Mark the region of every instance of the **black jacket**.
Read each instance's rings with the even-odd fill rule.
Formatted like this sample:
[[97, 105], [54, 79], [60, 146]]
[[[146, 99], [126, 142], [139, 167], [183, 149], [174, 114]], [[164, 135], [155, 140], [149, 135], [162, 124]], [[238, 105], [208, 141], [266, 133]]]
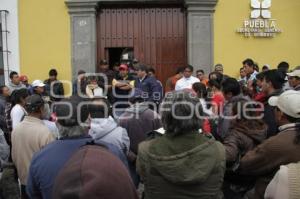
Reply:
[[278, 131], [278, 124], [276, 123], [274, 111], [275, 109], [275, 107], [270, 106], [268, 103], [269, 98], [273, 96], [279, 96], [282, 92], [282, 90], [278, 90], [276, 91], [267, 97], [266, 98], [264, 102], [264, 115], [263, 119], [264, 121], [268, 126], [267, 134], [267, 138], [271, 137], [272, 136], [277, 135]]
[[51, 83], [50, 79], [48, 79], [43, 82], [47, 85], [45, 85], [45, 91], [52, 101], [58, 101], [63, 98], [61, 97], [62, 98], [57, 98], [54, 96], [63, 96], [64, 94], [64, 90], [63, 85], [62, 83], [58, 81], [53, 85], [52, 89], [53, 89], [51, 93]]

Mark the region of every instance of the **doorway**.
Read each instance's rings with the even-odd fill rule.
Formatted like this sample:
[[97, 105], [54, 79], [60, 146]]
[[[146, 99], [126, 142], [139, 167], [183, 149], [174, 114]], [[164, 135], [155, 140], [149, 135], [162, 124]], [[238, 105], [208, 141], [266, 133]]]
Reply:
[[109, 63], [113, 66], [113, 62], [120, 62], [120, 53], [124, 47], [132, 47], [134, 58], [145, 65], [153, 67], [156, 71], [157, 78], [165, 85], [166, 80], [175, 74], [178, 67], [186, 65], [187, 61], [187, 28], [186, 9], [181, 6], [183, 5], [174, 5], [170, 6], [161, 4], [157, 5], [128, 5], [103, 5], [99, 11], [97, 17], [97, 56], [98, 60], [105, 58], [111, 62]]
[[123, 47], [116, 47], [112, 48], [106, 48], [106, 49], [108, 52], [108, 56], [109, 66], [111, 70], [115, 64], [118, 63], [118, 64], [125, 63], [130, 63], [132, 61], [133, 57], [133, 48]]

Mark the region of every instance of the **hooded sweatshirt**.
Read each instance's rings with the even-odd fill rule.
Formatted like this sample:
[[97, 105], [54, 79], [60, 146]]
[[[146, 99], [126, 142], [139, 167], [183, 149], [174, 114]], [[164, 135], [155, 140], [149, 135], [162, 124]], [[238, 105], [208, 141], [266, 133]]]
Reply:
[[122, 128], [123, 127], [118, 126], [114, 119], [111, 116], [107, 118], [95, 118], [91, 119], [91, 124], [89, 134], [96, 142], [98, 141], [102, 141], [117, 146], [119, 150], [123, 151], [126, 155], [129, 150], [130, 144], [130, 142], [126, 129]]
[[195, 132], [193, 133], [187, 133], [176, 136], [165, 135], [152, 140], [143, 142], [139, 146], [139, 152], [137, 160], [137, 170], [145, 184], [145, 199], [153, 199], [157, 198], [162, 199], [206, 199], [211, 198], [218, 199], [223, 197], [221, 189], [225, 168], [225, 153], [222, 144], [216, 141], [212, 138], [206, 137], [205, 135]]
[[23, 89], [21, 88], [26, 88], [26, 86], [21, 83], [17, 84], [19, 85], [14, 84], [10, 81], [8, 84], [8, 88], [9, 88], [11, 94], [14, 90]]

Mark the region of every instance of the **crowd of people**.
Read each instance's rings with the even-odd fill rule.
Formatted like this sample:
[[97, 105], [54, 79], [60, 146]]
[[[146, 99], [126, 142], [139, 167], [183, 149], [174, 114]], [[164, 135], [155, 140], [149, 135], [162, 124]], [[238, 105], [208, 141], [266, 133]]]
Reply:
[[279, 199], [293, 199], [300, 198], [300, 67], [290, 68], [287, 62], [280, 62], [275, 70], [268, 65], [263, 65], [261, 72], [259, 66], [251, 59], [246, 59], [241, 64], [239, 79], [226, 75], [222, 64], [215, 65], [214, 71], [207, 75], [202, 69], [195, 71], [191, 65], [176, 68], [176, 74], [167, 79], [165, 86], [156, 77], [155, 69], [139, 63], [135, 61], [134, 65], [116, 63], [111, 70], [106, 60], [101, 60], [97, 73], [80, 70], [72, 85], [71, 94], [65, 93], [63, 81], [59, 81], [57, 69], [51, 69], [47, 81], [35, 80], [30, 84], [26, 75], [19, 76], [18, 72], [11, 71], [9, 84], [0, 87], [0, 199], [39, 199], [95, 198], [118, 199], [188, 199], [197, 198], [254, 199], [258, 198]]

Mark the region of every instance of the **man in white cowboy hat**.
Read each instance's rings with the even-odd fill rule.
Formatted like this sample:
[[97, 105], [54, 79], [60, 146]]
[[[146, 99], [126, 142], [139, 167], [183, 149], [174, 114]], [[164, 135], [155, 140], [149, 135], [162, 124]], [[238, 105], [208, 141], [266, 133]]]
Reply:
[[294, 70], [293, 72], [289, 73], [287, 73], [288, 79], [288, 81], [290, 85], [293, 89], [293, 90], [300, 91], [300, 70]]

